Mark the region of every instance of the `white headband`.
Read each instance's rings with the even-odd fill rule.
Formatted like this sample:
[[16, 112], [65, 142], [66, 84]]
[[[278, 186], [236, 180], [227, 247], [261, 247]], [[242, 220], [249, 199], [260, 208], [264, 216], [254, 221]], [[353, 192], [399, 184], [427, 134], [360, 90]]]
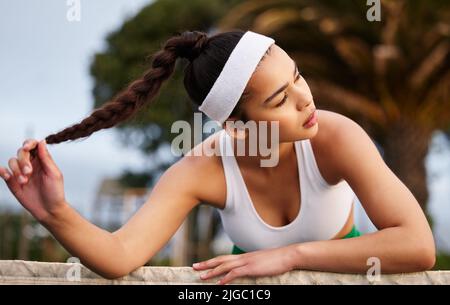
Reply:
[[228, 118], [239, 100], [248, 82], [261, 59], [267, 50], [275, 41], [274, 39], [248, 30], [241, 38], [229, 57], [216, 81], [208, 94], [198, 109], [209, 117], [217, 121], [221, 124]]

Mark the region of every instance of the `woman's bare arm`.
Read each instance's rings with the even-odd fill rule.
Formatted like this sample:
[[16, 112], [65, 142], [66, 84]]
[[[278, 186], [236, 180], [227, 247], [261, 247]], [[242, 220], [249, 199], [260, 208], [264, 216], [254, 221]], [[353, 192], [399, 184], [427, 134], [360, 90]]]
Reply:
[[[65, 199], [63, 188], [63, 177], [44, 145], [39, 144], [38, 158], [30, 161], [30, 149], [38, 145], [37, 141], [31, 140], [28, 147], [24, 146], [18, 153], [18, 159], [11, 159], [10, 163], [13, 174], [7, 172], [5, 168], [0, 168], [0, 173], [6, 181], [9, 188], [23, 206], [54, 235], [57, 240], [73, 255], [80, 259], [83, 264], [98, 274], [107, 278], [117, 278], [125, 275], [149, 261], [169, 240], [179, 227], [188, 214], [199, 202], [198, 192], [201, 179], [200, 159], [194, 157], [190, 158], [184, 157], [170, 167], [160, 178], [154, 187], [147, 201], [130, 219], [125, 225], [115, 232], [111, 233], [96, 226], [84, 218], [71, 207]], [[25, 172], [21, 170], [26, 165], [33, 167], [33, 172], [28, 176], [26, 184], [19, 183], [18, 177]], [[10, 177], [6, 179], [8, 173]]]
[[369, 217], [380, 231], [349, 239], [311, 242], [294, 245], [297, 250], [296, 267], [302, 269], [322, 270], [323, 271], [356, 273], [365, 272], [371, 267], [367, 265], [369, 257], [375, 257], [379, 259], [382, 273], [390, 273], [420, 271], [430, 269], [435, 263], [435, 247], [431, 229], [419, 204], [411, 192], [387, 166], [372, 141], [363, 129], [355, 122], [341, 115], [339, 126], [336, 130], [329, 148], [338, 167], [341, 175], [349, 184], [356, 193]]
[[167, 243], [183, 222], [187, 215], [199, 202], [195, 189], [198, 182], [195, 177], [193, 160], [184, 158], [171, 166], [160, 178], [154, 187], [148, 199], [144, 204], [127, 222], [124, 226], [112, 233], [106, 231], [92, 224], [67, 205], [58, 212], [56, 216], [47, 222], [46, 226], [64, 247], [73, 255], [78, 257], [82, 263], [95, 272], [107, 278], [117, 278], [125, 275], [148, 262]]
[[72, 255], [80, 259], [81, 263], [93, 271], [102, 276], [110, 279], [119, 277], [128, 273], [126, 251], [118, 239], [111, 233], [94, 225], [84, 218], [73, 208], [67, 202], [65, 204], [53, 212], [52, 216], [40, 221], [41, 224], [46, 227], [64, 248]]
[[164, 173], [154, 188], [148, 200], [134, 216], [121, 228], [112, 234], [121, 242], [126, 251], [128, 259], [128, 269], [132, 270], [144, 264], [152, 257], [167, 243], [183, 222], [191, 210], [201, 202], [200, 194], [202, 185], [200, 177], [205, 173], [201, 173], [202, 169], [199, 165], [201, 161], [194, 158], [185, 157], [173, 165]]
[[191, 159], [184, 158], [171, 166], [161, 177], [153, 189], [148, 199], [140, 209], [119, 229], [112, 233], [100, 229], [80, 216], [72, 208], [67, 207], [59, 212], [57, 217], [49, 222], [47, 226], [53, 234], [70, 253], [78, 257], [82, 263], [92, 270], [107, 278], [117, 278], [125, 275], [148, 262], [167, 243], [183, 222], [189, 213], [199, 202], [196, 191], [198, 187], [195, 177], [196, 162]]

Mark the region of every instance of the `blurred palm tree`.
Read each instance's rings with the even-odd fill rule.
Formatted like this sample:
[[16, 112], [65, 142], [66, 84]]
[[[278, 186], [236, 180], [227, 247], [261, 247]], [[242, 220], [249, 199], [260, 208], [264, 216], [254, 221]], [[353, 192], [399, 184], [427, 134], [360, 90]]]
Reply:
[[274, 0], [249, 0], [236, 6], [217, 24], [221, 32], [233, 28], [247, 28], [274, 37], [279, 45], [295, 59], [308, 82], [319, 107], [344, 113], [360, 123], [377, 143], [381, 145], [384, 159], [388, 165], [410, 189], [424, 209], [428, 196], [424, 159], [427, 153], [431, 135], [434, 130], [450, 131], [450, 101], [449, 97], [450, 77], [450, 58], [449, 54], [450, 18], [449, 4], [447, 0], [381, 1], [381, 22], [369, 22], [366, 17], [368, 8], [366, 1]]

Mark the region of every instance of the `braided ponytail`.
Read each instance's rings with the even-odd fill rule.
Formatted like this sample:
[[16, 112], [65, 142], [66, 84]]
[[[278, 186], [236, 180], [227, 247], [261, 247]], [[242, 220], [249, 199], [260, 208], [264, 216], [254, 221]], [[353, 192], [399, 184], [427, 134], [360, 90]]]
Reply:
[[[240, 30], [216, 34], [209, 38], [206, 33], [198, 31], [186, 31], [168, 39], [161, 50], [150, 56], [151, 68], [143, 73], [142, 77], [134, 81], [110, 101], [99, 108], [94, 110], [91, 115], [80, 122], [64, 129], [58, 133], [49, 135], [45, 139], [47, 144], [54, 144], [86, 137], [99, 130], [109, 128], [133, 118], [136, 113], [144, 106], [152, 101], [157, 94], [163, 82], [171, 76], [174, 70], [177, 58], [186, 58], [190, 62], [184, 72], [184, 85], [191, 99], [199, 106], [218, 77], [234, 47], [245, 32]], [[35, 151], [30, 152], [35, 156]]]
[[111, 101], [105, 104], [79, 123], [65, 129], [55, 134], [49, 135], [45, 139], [48, 144], [54, 144], [89, 136], [93, 133], [99, 130], [112, 127], [131, 118], [147, 103], [157, 94], [163, 82], [169, 78], [173, 73], [177, 57], [183, 57], [193, 61], [201, 52], [207, 41], [207, 37], [205, 33], [199, 32], [184, 32], [183, 34], [170, 38], [165, 44], [163, 48], [152, 56], [152, 60], [151, 69], [145, 72], [141, 78], [132, 82], [125, 90], [121, 92]]

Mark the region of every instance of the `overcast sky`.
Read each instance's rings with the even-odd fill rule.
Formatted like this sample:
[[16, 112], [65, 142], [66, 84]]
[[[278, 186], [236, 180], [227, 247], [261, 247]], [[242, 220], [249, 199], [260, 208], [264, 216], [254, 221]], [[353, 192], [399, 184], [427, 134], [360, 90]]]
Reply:
[[[89, 74], [89, 66], [95, 53], [105, 48], [105, 35], [121, 26], [125, 19], [132, 16], [151, 1], [147, 0], [81, 0], [80, 21], [69, 22], [67, 18], [68, 10], [74, 6], [69, 6], [66, 1], [58, 0], [37, 1], [33, 0], [0, 1], [0, 165], [6, 166], [9, 158], [14, 156], [24, 140], [29, 137], [40, 139], [82, 120], [92, 111], [93, 97], [91, 93], [93, 81]], [[116, 132], [112, 129], [97, 132], [87, 139], [79, 142], [49, 145], [49, 149], [64, 175], [67, 200], [84, 213], [90, 205], [101, 178], [119, 173], [125, 168], [139, 169], [147, 161], [138, 152], [126, 148], [118, 143]], [[19, 205], [2, 181], [0, 188], [0, 203], [12, 203], [12, 207]]]
[[[80, 121], [91, 113], [93, 102], [92, 91], [93, 81], [89, 75], [89, 68], [93, 55], [104, 48], [106, 35], [120, 26], [126, 18], [131, 17], [151, 0], [80, 0], [81, 8], [81, 22], [70, 22], [66, 19], [69, 8], [65, 0], [11, 0], [0, 1], [0, 165], [7, 166], [8, 159], [14, 156], [24, 140], [30, 137], [41, 139], [48, 135]], [[140, 153], [125, 147], [118, 142], [114, 129], [107, 129], [94, 134], [86, 140], [74, 143], [62, 143], [48, 148], [64, 175], [67, 200], [83, 214], [87, 216], [98, 186], [102, 178], [116, 175], [126, 168], [131, 168], [137, 170], [148, 167], [149, 157], [144, 158]], [[435, 232], [439, 233], [437, 241], [440, 247], [450, 251], [450, 169], [450, 145], [442, 135], [437, 134], [433, 142], [433, 148], [427, 160], [430, 178], [430, 210], [436, 222]], [[0, 182], [0, 204], [19, 209], [20, 205], [10, 193], [5, 184]]]

